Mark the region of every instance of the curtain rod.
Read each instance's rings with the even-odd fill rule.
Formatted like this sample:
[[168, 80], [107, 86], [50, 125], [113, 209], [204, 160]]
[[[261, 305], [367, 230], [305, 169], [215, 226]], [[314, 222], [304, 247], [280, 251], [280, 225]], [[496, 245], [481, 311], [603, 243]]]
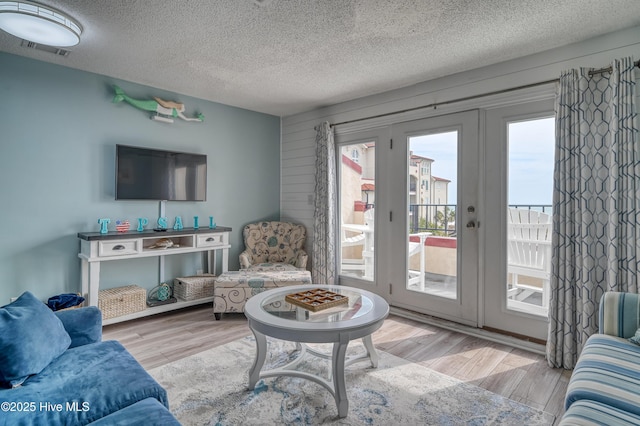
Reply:
[[430, 108], [436, 109], [439, 106], [476, 99], [493, 95], [506, 93], [514, 91], [558, 82], [560, 79], [552, 79], [554, 80], [549, 80], [525, 85], [491, 92], [445, 101], [432, 103], [427, 105], [419, 106], [397, 111], [380, 114], [362, 118], [345, 121], [333, 124], [331, 124], [332, 127], [366, 120], [378, 118], [410, 112], [423, 109]]
[[[349, 124], [362, 121], [390, 116], [419, 110], [429, 108], [435, 109], [439, 106], [451, 104], [480, 98], [494, 95], [506, 93], [518, 90], [530, 88], [553, 83], [559, 82], [559, 79], [552, 79], [554, 80], [549, 80], [500, 90], [446, 101], [432, 103], [427, 105], [419, 106], [397, 111], [380, 114], [331, 124], [332, 127], [340, 125]], [[605, 68], [594, 70], [589, 72], [590, 76], [612, 71], [612, 67], [610, 66]], [[640, 67], [640, 60], [633, 62], [635, 66]]]
[[[607, 67], [595, 70], [589, 71], [589, 76], [593, 76], [593, 75], [605, 73], [613, 71], [612, 70], [612, 66]], [[637, 61], [633, 63], [635, 66], [640, 68], [640, 60]]]

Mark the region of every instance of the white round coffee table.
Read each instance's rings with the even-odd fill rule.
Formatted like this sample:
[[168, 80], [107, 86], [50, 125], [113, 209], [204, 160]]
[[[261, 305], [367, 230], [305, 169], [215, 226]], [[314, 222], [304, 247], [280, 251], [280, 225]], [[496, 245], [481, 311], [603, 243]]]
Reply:
[[[303, 285], [268, 290], [251, 297], [246, 303], [244, 311], [251, 329], [256, 339], [257, 349], [256, 357], [249, 373], [249, 389], [254, 389], [259, 379], [277, 376], [291, 376], [307, 379], [319, 384], [327, 389], [335, 399], [339, 417], [346, 417], [348, 412], [348, 404], [344, 371], [346, 366], [361, 360], [369, 360], [374, 368], [378, 365], [378, 356], [371, 339], [371, 334], [380, 328], [389, 311], [389, 305], [383, 298], [371, 292], [346, 286]], [[348, 304], [341, 305], [315, 312], [288, 304], [285, 300], [286, 295], [314, 289], [322, 289], [332, 291], [348, 298]], [[284, 366], [261, 372], [266, 357], [267, 347], [266, 336], [296, 342], [300, 353], [295, 360]], [[330, 381], [317, 375], [295, 369], [306, 354], [331, 359], [331, 374]], [[346, 351], [350, 340], [362, 338], [366, 350], [364, 354], [346, 359]], [[333, 343], [332, 355], [326, 355], [308, 347], [303, 343]]]

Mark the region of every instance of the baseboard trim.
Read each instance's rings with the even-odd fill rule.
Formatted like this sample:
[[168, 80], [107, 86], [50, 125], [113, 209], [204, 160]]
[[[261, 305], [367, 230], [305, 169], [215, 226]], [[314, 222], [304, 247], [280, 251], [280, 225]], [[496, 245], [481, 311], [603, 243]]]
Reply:
[[511, 336], [495, 332], [469, 326], [438, 318], [397, 307], [390, 307], [390, 313], [402, 317], [449, 330], [469, 335], [531, 352], [541, 355], [546, 355], [546, 349], [545, 345]]

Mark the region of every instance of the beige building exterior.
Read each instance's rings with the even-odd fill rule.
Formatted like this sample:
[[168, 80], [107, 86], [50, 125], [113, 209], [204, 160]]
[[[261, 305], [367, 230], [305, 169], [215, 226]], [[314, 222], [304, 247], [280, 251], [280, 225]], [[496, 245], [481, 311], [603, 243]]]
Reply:
[[[364, 224], [365, 211], [375, 206], [375, 144], [372, 142], [347, 145], [340, 148], [340, 162], [339, 167], [341, 224]], [[434, 159], [411, 154], [409, 160], [409, 206], [416, 206], [420, 221], [414, 222], [410, 211], [409, 223], [423, 226], [428, 222], [433, 223], [437, 210], [444, 210], [444, 207], [428, 207], [429, 204], [448, 204], [448, 180], [431, 175]], [[424, 249], [425, 258], [430, 259], [426, 267], [427, 272], [451, 276], [455, 275], [456, 265], [455, 247], [444, 247], [435, 240]], [[343, 273], [347, 265], [352, 265], [355, 260], [363, 258], [363, 244], [354, 243], [358, 233], [341, 228], [342, 262]], [[409, 260], [409, 269], [419, 270], [420, 256], [414, 255]]]
[[[367, 209], [375, 205], [375, 142], [346, 145], [340, 148], [341, 216], [343, 223], [355, 223], [356, 217], [363, 207]], [[425, 222], [434, 223], [437, 211], [444, 213], [444, 207], [428, 207], [429, 204], [449, 205], [448, 194], [448, 186], [451, 181], [432, 175], [432, 165], [435, 160], [429, 158], [411, 154], [409, 161], [409, 206], [417, 206], [415, 211], [418, 215], [418, 221], [412, 217], [410, 217], [410, 224], [420, 225], [420, 218]]]
[[409, 185], [409, 195], [410, 215], [409, 222], [412, 229], [417, 227], [436, 222], [436, 215], [439, 210], [444, 215], [445, 213], [445, 206], [428, 206], [431, 205], [444, 205], [449, 204], [448, 199], [448, 186], [451, 181], [432, 175], [432, 169], [433, 159], [411, 154], [410, 159], [409, 172], [410, 176]]

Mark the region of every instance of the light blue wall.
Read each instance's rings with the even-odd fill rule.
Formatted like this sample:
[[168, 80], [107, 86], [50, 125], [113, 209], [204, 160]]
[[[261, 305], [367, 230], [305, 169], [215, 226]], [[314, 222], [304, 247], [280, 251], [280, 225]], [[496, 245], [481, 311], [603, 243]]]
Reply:
[[[152, 201], [114, 201], [115, 144], [123, 144], [206, 154], [208, 158], [207, 202], [166, 202], [166, 213], [172, 226], [174, 216], [182, 216], [185, 227], [192, 227], [194, 214], [199, 216], [202, 225], [213, 214], [218, 225], [232, 227], [230, 261], [230, 269], [238, 269], [238, 255], [242, 249], [241, 229], [246, 223], [263, 219], [278, 219], [280, 215], [280, 118], [237, 108], [8, 54], [0, 53], [0, 247], [0, 306], [27, 289], [43, 300], [60, 293], [80, 291], [80, 269], [78, 232], [99, 231], [97, 218], [128, 219], [133, 223], [137, 217], [148, 217], [150, 222], [158, 217], [159, 203]], [[112, 84], [117, 84], [131, 97], [148, 100], [153, 96], [184, 102], [188, 116], [201, 111], [206, 119], [203, 123], [177, 121], [171, 124], [149, 120], [149, 114], [124, 103], [112, 104]], [[156, 258], [102, 263], [101, 284], [104, 288], [135, 284], [150, 288], [158, 284], [158, 263]], [[201, 267], [201, 256], [196, 253], [167, 257], [166, 278], [191, 274]]]

